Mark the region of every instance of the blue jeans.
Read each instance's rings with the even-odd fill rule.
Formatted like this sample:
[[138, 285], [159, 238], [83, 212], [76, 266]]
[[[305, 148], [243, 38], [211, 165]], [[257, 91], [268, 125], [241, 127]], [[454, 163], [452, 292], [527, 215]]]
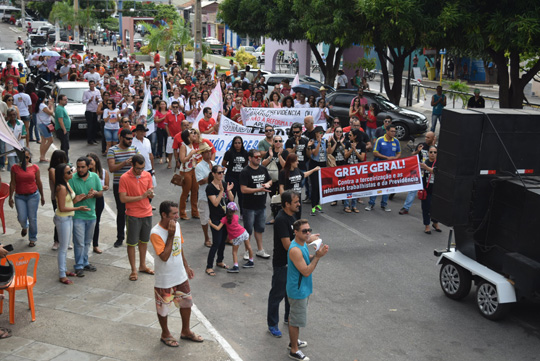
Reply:
[[96, 219], [90, 220], [77, 219], [73, 218], [73, 237], [74, 249], [75, 263], [74, 268], [77, 270], [82, 269], [89, 264], [88, 259], [88, 251], [93, 239], [93, 232], [94, 234]]
[[167, 137], [167, 133], [165, 129], [159, 128], [156, 127], [157, 139], [157, 147], [154, 156], [161, 159], [164, 153], [164, 146], [166, 145]]
[[286, 293], [287, 273], [287, 266], [280, 267], [274, 267], [273, 271], [271, 289], [268, 298], [267, 321], [268, 327], [277, 327], [279, 322], [279, 306], [281, 301], [285, 298], [285, 314], [284, 318], [288, 321], [289, 315], [290, 307]]
[[29, 195], [21, 195], [15, 194], [15, 205], [16, 207], [18, 220], [22, 228], [29, 228], [29, 239], [32, 243], [37, 241], [38, 226], [37, 221], [37, 212], [40, 200], [40, 195], [38, 191], [34, 193]]
[[36, 121], [36, 115], [35, 113], [31, 115], [29, 130], [30, 139], [32, 139], [32, 138], [33, 132], [35, 136], [35, 140], [40, 141], [40, 133], [37, 126]]
[[157, 134], [155, 130], [153, 133], [147, 136], [151, 144], [151, 151], [154, 157], [157, 157], [157, 151], [158, 153], [157, 146]]
[[57, 251], [58, 253], [57, 257], [59, 273], [59, 278], [63, 278], [66, 277], [66, 258], [68, 246], [71, 241], [73, 225], [72, 216], [63, 217], [55, 215], [53, 220], [56, 227], [57, 233], [58, 231], [59, 246]]
[[413, 203], [418, 191], [412, 191], [408, 192], [406, 199], [403, 206], [404, 209], [409, 210]]
[[352, 198], [354, 199], [345, 199], [344, 202], [344, 207], [347, 208], [355, 208], [357, 204], [357, 198]]
[[436, 126], [438, 121], [441, 121], [441, 115], [438, 115], [432, 114], [432, 124], [431, 131], [434, 132], [435, 132]]
[[9, 153], [11, 154], [7, 156], [8, 163], [7, 166], [7, 171], [9, 172], [11, 170], [12, 166], [18, 163], [19, 161], [18, 156], [14, 153]]
[[[388, 202], [389, 194], [385, 194], [387, 195], [383, 195], [381, 201], [381, 207], [386, 207]], [[369, 200], [369, 204], [371, 205], [375, 205], [376, 200], [377, 196], [371, 196]]]

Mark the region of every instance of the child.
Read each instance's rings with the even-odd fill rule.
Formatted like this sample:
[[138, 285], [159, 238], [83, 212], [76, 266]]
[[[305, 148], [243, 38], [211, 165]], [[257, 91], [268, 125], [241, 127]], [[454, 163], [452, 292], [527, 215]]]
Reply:
[[226, 216], [222, 218], [218, 226], [214, 225], [210, 219], [209, 223], [211, 227], [218, 231], [225, 225], [228, 235], [232, 242], [233, 246], [233, 251], [232, 251], [234, 266], [228, 269], [227, 272], [232, 273], [239, 273], [238, 260], [238, 250], [240, 245], [245, 241], [245, 247], [249, 254], [249, 260], [241, 267], [246, 268], [254, 268], [253, 256], [253, 252], [249, 242], [249, 234], [239, 223], [239, 216], [235, 214], [238, 210], [238, 206], [233, 202], [229, 202], [226, 207]]

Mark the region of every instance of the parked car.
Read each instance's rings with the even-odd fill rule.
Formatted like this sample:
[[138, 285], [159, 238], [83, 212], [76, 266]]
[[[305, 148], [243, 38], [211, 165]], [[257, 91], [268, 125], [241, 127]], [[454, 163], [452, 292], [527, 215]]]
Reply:
[[46, 36], [43, 35], [31, 34], [25, 43], [25, 47], [27, 52], [32, 50], [34, 48], [41, 48], [46, 46], [47, 44]]
[[[377, 125], [381, 126], [385, 117], [388, 115], [392, 118], [392, 122], [396, 127], [396, 138], [399, 140], [409, 140], [411, 135], [424, 134], [428, 127], [428, 120], [424, 114], [411, 110], [402, 108], [393, 104], [385, 97], [379, 93], [364, 91], [364, 96], [367, 100], [368, 104], [375, 103], [378, 109], [377, 120]], [[341, 125], [345, 126], [349, 125], [349, 111], [351, 102], [357, 95], [357, 90], [338, 90], [326, 96], [331, 116], [339, 118]]]
[[12, 66], [16, 68], [18, 68], [18, 64], [22, 62], [24, 70], [28, 71], [28, 67], [26, 63], [25, 62], [23, 55], [17, 50], [15, 49], [11, 49], [13, 50], [0, 50], [0, 65], [2, 69], [6, 67], [6, 62], [8, 58], [12, 58], [13, 59]]
[[258, 63], [264, 63], [265, 61], [265, 54], [262, 47], [259, 47], [251, 54], [256, 57]]
[[88, 82], [81, 82], [77, 81], [73, 82], [67, 81], [68, 82], [62, 81], [63, 82], [58, 82], [53, 85], [50, 94], [54, 98], [56, 106], [58, 103], [58, 95], [62, 94], [66, 95], [68, 99], [68, 103], [65, 108], [70, 116], [72, 123], [71, 132], [84, 131], [87, 129], [87, 123], [85, 117], [86, 105], [82, 103], [83, 93], [90, 88], [89, 87]]
[[[33, 19], [35, 18], [30, 17], [32, 16], [27, 15], [24, 20], [24, 23], [29, 23], [35, 20]], [[19, 18], [18, 20], [17, 18], [15, 25], [18, 27], [22, 27], [23, 22], [21, 22], [21, 18]]]
[[[69, 35], [68, 31], [64, 30], [60, 30], [60, 41], [62, 41], [67, 42], [69, 39]], [[56, 40], [56, 33], [54, 29], [53, 30], [53, 31], [48, 33], [48, 42], [50, 43], [54, 43]]]
[[[266, 83], [268, 86], [268, 95], [272, 92], [276, 84], [280, 84], [284, 79], [288, 79], [291, 85], [296, 75], [292, 74], [265, 74], [264, 76], [266, 79]], [[311, 84], [318, 87], [325, 86], [329, 91], [336, 91], [332, 86], [326, 85], [315, 79], [309, 76], [305, 75], [301, 75], [299, 78], [300, 83], [306, 83]]]
[[0, 7], [0, 14], [2, 21], [7, 23], [13, 14], [22, 12], [21, 11], [21, 9], [16, 7], [3, 5], [1, 6]]

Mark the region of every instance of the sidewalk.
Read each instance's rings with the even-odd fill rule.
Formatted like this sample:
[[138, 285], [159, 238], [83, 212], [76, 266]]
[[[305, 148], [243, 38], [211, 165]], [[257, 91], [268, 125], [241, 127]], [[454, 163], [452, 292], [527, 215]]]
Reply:
[[[38, 241], [35, 248], [28, 248], [28, 241], [20, 238], [20, 227], [16, 219], [16, 210], [10, 208], [6, 199], [4, 207], [6, 223], [6, 235], [0, 235], [1, 243], [14, 245], [14, 252], [40, 252], [40, 257], [34, 294], [36, 309], [36, 321], [32, 323], [25, 290], [16, 292], [15, 325], [9, 325], [9, 304], [7, 292], [4, 302], [4, 312], [0, 317], [0, 326], [10, 328], [14, 334], [11, 338], [0, 340], [0, 360], [102, 360], [115, 360], [138, 361], [179, 359], [203, 361], [240, 360], [234, 351], [213, 328], [195, 305], [192, 310], [191, 327], [206, 340], [202, 344], [181, 340], [179, 348], [170, 348], [159, 342], [161, 331], [156, 314], [153, 292], [153, 276], [140, 274], [138, 282], [128, 282], [129, 266], [125, 246], [117, 249], [112, 246], [116, 230], [114, 214], [110, 208], [105, 210], [102, 217], [100, 246], [104, 252], [100, 255], [90, 252], [90, 262], [98, 268], [96, 273], [86, 272], [83, 278], [73, 277], [74, 285], [63, 285], [58, 282], [57, 253], [51, 250], [53, 229], [53, 212], [47, 178], [47, 164], [40, 164], [41, 174], [46, 200], [45, 206], [39, 208]], [[181, 322], [179, 311], [172, 307], [169, 319], [169, 327], [175, 338], [180, 336]], [[68, 252], [67, 269], [73, 268], [73, 250]], [[9, 173], [1, 172], [2, 181], [9, 183]], [[38, 153], [38, 144], [30, 143], [34, 154]], [[107, 196], [109, 203], [112, 197], [111, 191]]]

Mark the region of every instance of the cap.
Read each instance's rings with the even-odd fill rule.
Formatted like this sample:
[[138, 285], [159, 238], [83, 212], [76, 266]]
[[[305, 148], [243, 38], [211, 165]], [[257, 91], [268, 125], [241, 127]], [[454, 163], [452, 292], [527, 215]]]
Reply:
[[480, 91], [478, 88], [475, 88], [474, 91], [474, 93], [478, 93], [479, 95]]
[[179, 82], [180, 85], [186, 85], [186, 81], [183, 79], [182, 78]]
[[313, 132], [315, 133], [324, 132], [324, 130], [322, 126], [316, 126]]
[[234, 202], [229, 202], [227, 205], [227, 209], [233, 211], [238, 211], [238, 207], [236, 203]]
[[319, 91], [326, 91], [327, 89], [323, 86], [322, 85], [319, 89]]
[[199, 147], [198, 153], [203, 153], [207, 151], [211, 151], [212, 149], [206, 142], [202, 142], [202, 143]]

